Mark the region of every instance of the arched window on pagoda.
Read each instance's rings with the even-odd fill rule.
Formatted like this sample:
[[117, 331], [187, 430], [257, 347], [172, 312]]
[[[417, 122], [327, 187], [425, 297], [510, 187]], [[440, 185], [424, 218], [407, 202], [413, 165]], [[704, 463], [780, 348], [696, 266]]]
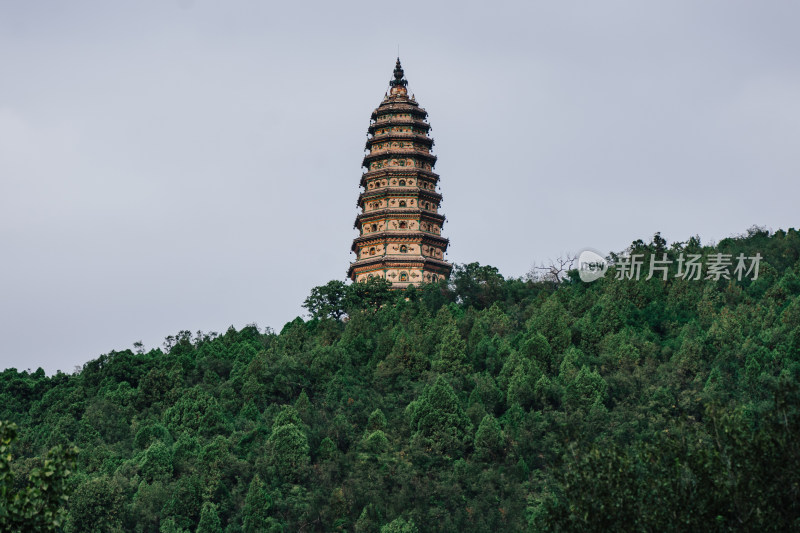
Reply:
[[399, 200], [399, 207], [406, 207], [406, 201], [401, 200], [400, 202]]
[[399, 229], [406, 229], [407, 227], [407, 223], [404, 221], [399, 223]]
[[406, 272], [401, 272], [399, 278], [401, 282], [406, 281], [408, 281], [408, 273]]
[[376, 230], [377, 232], [377, 224], [372, 224], [371, 229], [371, 231], [375, 232]]
[[401, 245], [400, 248], [400, 252], [403, 253], [407, 253], [408, 251], [407, 246], [405, 245]]
[[405, 180], [399, 180], [399, 186], [406, 186], [406, 184]]
[[376, 251], [375, 247], [371, 247], [369, 250], [369, 254], [371, 255], [375, 255]]

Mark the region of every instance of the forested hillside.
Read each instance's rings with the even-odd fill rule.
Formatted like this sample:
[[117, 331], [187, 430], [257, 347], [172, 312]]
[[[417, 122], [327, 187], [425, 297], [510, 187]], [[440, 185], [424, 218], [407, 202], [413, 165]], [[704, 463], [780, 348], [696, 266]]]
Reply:
[[393, 293], [378, 281], [353, 286], [334, 281], [313, 290], [306, 303], [310, 318], [291, 321], [278, 333], [252, 326], [222, 334], [181, 332], [167, 339], [163, 349], [118, 351], [96, 358], [73, 375], [5, 370], [0, 378], [0, 445], [0, 531], [23, 530], [30, 522], [67, 531], [215, 532], [292, 531], [403, 532], [456, 531], [800, 531], [800, 232], [793, 230], [770, 233], [754, 228], [745, 235], [702, 247], [697, 239], [669, 244], [657, 235], [650, 243], [634, 241], [629, 252], [677, 259], [681, 253], [762, 256], [757, 279], [677, 279], [673, 266], [668, 279], [616, 279], [614, 268], [593, 284], [580, 281], [574, 271], [564, 281], [504, 278], [495, 268], [473, 264], [457, 266], [449, 282]]

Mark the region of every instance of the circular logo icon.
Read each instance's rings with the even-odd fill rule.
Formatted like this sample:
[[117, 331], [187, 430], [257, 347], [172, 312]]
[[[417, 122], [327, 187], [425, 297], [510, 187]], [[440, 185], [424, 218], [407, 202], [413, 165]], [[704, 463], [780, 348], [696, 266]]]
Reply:
[[585, 282], [591, 282], [603, 277], [608, 269], [608, 262], [602, 254], [597, 250], [586, 248], [581, 251], [578, 256], [578, 271], [580, 279]]

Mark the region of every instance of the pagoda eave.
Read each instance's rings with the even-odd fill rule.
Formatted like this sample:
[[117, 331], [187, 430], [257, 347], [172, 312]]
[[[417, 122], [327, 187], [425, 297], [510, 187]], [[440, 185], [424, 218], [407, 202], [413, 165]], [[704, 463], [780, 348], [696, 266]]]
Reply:
[[415, 256], [407, 258], [380, 256], [357, 261], [350, 264], [347, 276], [351, 277], [356, 270], [363, 272], [396, 268], [428, 268], [438, 273], [449, 274], [452, 269], [452, 265], [445, 261], [423, 256]]
[[407, 119], [393, 119], [390, 121], [384, 121], [371, 123], [368, 128], [368, 134], [375, 134], [375, 130], [389, 126], [412, 126], [423, 129], [426, 131], [430, 131], [430, 125], [421, 120]]
[[374, 144], [393, 141], [408, 142], [415, 142], [426, 146], [430, 150], [435, 144], [433, 139], [416, 133], [408, 134], [392, 132], [393, 133], [382, 134], [369, 138], [366, 142], [365, 149], [370, 150]]
[[394, 196], [418, 198], [424, 198], [428, 200], [432, 200], [438, 203], [442, 201], [443, 197], [440, 193], [427, 189], [423, 189], [415, 187], [386, 187], [383, 188], [365, 191], [359, 195], [358, 205], [360, 206], [361, 202], [378, 197]]
[[361, 187], [366, 187], [368, 179], [379, 178], [389, 178], [394, 177], [406, 179], [413, 177], [419, 179], [427, 179], [431, 180], [436, 184], [439, 179], [439, 175], [429, 170], [413, 167], [392, 167], [372, 170], [362, 173], [360, 184]]
[[438, 246], [445, 250], [449, 244], [449, 239], [440, 236], [436, 234], [416, 231], [411, 232], [389, 231], [384, 231], [357, 237], [354, 241], [350, 251], [356, 252], [358, 249], [358, 245], [364, 245], [385, 243], [413, 243], [418, 242], [422, 244]]
[[369, 170], [362, 173], [362, 181], [366, 179], [391, 175], [395, 175], [406, 178], [418, 174], [432, 179], [439, 180], [439, 175], [432, 170], [415, 167], [387, 167], [379, 169]]
[[446, 219], [445, 215], [432, 210], [428, 210], [417, 207], [383, 207], [385, 208], [376, 209], [372, 211], [363, 212], [357, 215], [356, 219], [356, 223], [361, 222], [384, 218], [387, 216], [399, 216], [399, 218], [411, 218], [417, 215], [421, 215], [426, 221], [433, 222], [444, 223]]
[[374, 110], [373, 111], [369, 120], [378, 121], [379, 117], [388, 115], [391, 116], [397, 113], [408, 113], [421, 120], [425, 120], [428, 115], [427, 110], [409, 102], [397, 101], [392, 102], [391, 100], [387, 102], [385, 101]]
[[398, 158], [414, 158], [423, 160], [433, 166], [437, 160], [437, 156], [424, 151], [403, 149], [388, 149], [390, 150], [369, 153], [363, 158], [362, 166], [368, 168], [370, 163], [380, 160]]

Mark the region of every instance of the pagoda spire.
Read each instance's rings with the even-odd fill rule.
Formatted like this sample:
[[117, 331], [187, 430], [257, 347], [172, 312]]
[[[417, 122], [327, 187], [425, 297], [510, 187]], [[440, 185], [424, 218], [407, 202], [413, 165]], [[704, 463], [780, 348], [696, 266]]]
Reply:
[[390, 82], [390, 95], [407, 95], [407, 89], [408, 81], [404, 77], [404, 71], [401, 65], [400, 59], [398, 56], [393, 74], [393, 78]]
[[401, 65], [400, 59], [398, 56], [396, 63], [394, 71], [393, 70], [394, 79], [390, 81], [390, 86], [395, 87], [400, 86], [407, 87], [408, 82], [404, 77], [404, 71]]
[[433, 170], [437, 157], [430, 152], [434, 143], [429, 134], [430, 126], [427, 121], [427, 113], [408, 93], [404, 71], [398, 56], [388, 94], [372, 114], [365, 148], [368, 152], [362, 163], [366, 170], [361, 179], [363, 189], [358, 198], [359, 213], [354, 225], [360, 234], [353, 242], [352, 249], [357, 259], [350, 265], [348, 276], [354, 281], [364, 281], [375, 276], [386, 279], [397, 289], [428, 282], [435, 282], [448, 277], [453, 267], [443, 258], [450, 241], [440, 235], [446, 218], [438, 212], [443, 197], [437, 191], [439, 176]]

